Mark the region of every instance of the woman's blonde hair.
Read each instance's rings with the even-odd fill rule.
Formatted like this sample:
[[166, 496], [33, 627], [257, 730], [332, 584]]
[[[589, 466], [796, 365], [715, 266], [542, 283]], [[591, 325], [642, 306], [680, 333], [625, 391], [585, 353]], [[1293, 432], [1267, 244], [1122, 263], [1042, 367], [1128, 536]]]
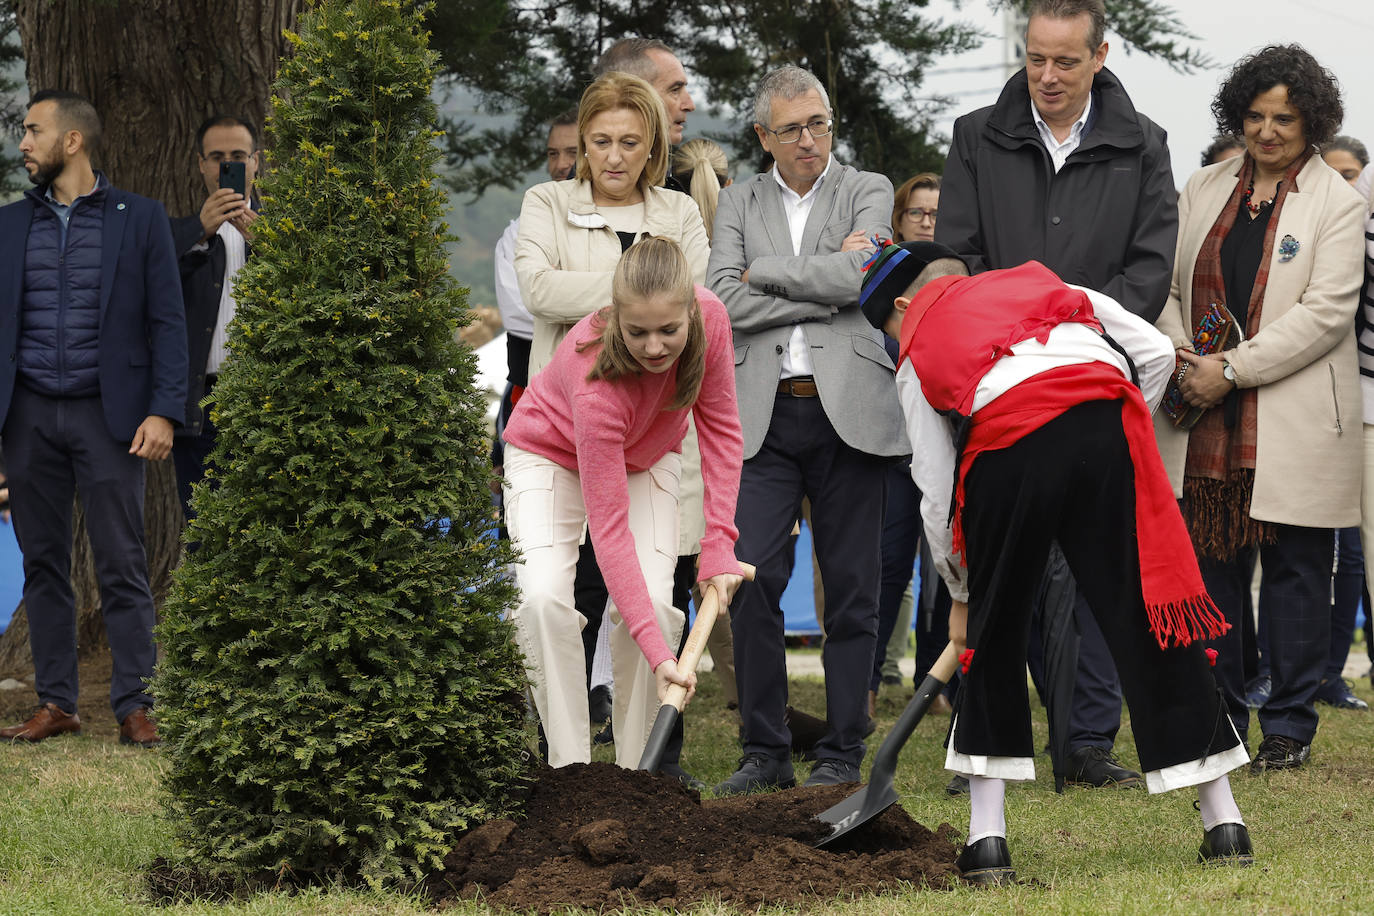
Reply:
[[592, 174], [587, 155], [586, 137], [589, 122], [599, 114], [624, 108], [638, 114], [643, 122], [649, 147], [649, 157], [638, 179], [638, 186], [642, 193], [662, 184], [667, 173], [669, 141], [666, 112], [661, 98], [649, 83], [638, 77], [619, 71], [612, 71], [592, 82], [582, 96], [578, 110], [578, 156], [575, 177], [580, 181], [590, 181]]
[[699, 208], [709, 240], [712, 235], [713, 223], [718, 203], [719, 192], [728, 180], [728, 163], [724, 150], [712, 140], [696, 138], [682, 144], [673, 152], [672, 163], [674, 176], [684, 185]]
[[939, 176], [931, 172], [920, 173], [904, 182], [897, 190], [894, 195], [894, 206], [892, 218], [892, 227], [895, 241], [902, 241], [899, 227], [902, 214], [907, 209], [910, 196], [916, 190], [922, 188], [939, 191], [941, 186], [941, 180]]
[[673, 410], [691, 407], [699, 395], [704, 374], [706, 341], [703, 321], [690, 267], [679, 246], [669, 238], [648, 236], [630, 247], [619, 260], [613, 276], [611, 305], [597, 313], [592, 325], [600, 331], [598, 339], [585, 341], [578, 346], [579, 352], [598, 346], [600, 350], [586, 379], [612, 381], [645, 371], [626, 345], [620, 321], [620, 311], [623, 304], [663, 296], [672, 297], [689, 309], [686, 344], [675, 365], [677, 383], [675, 396], [665, 409]]

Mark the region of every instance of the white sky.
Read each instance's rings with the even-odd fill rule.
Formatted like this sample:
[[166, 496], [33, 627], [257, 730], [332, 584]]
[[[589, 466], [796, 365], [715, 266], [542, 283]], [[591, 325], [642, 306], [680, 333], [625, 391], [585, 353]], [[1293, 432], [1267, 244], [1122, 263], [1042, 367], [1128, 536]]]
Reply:
[[[1374, 3], [1362, 0], [1165, 0], [1200, 40], [1193, 43], [1219, 63], [1218, 69], [1183, 75], [1140, 53], [1128, 54], [1119, 38], [1108, 29], [1109, 54], [1105, 65], [1119, 77], [1138, 109], [1167, 130], [1176, 183], [1181, 188], [1198, 163], [1215, 130], [1209, 107], [1219, 82], [1235, 60], [1268, 44], [1297, 42], [1305, 48], [1340, 81], [1346, 114], [1342, 133], [1350, 134], [1374, 149]], [[929, 13], [942, 18], [969, 22], [996, 36], [975, 51], [942, 59], [933, 65], [925, 87], [933, 94], [955, 98], [955, 106], [936, 124], [947, 137], [956, 116], [994, 102], [1005, 78], [999, 69], [969, 69], [998, 64], [1003, 60], [1002, 14], [989, 12], [984, 0], [966, 0], [959, 9], [949, 0], [930, 0]]]

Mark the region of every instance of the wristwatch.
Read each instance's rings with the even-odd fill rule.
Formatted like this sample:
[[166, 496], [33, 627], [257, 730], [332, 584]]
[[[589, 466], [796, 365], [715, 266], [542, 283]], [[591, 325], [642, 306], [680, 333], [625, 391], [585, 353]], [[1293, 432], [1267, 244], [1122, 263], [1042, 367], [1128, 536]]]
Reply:
[[1238, 384], [1234, 367], [1228, 361], [1222, 360], [1222, 370], [1224, 378], [1234, 386], [1238, 388]]

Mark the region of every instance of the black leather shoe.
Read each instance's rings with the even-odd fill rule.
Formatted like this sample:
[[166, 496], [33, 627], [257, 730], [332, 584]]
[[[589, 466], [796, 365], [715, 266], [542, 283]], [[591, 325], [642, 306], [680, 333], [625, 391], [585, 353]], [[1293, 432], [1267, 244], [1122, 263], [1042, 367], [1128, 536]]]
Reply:
[[588, 695], [590, 720], [594, 723], [599, 724], [609, 721], [612, 713], [612, 695], [610, 689], [605, 685], [599, 685], [591, 690]]
[[970, 794], [970, 784], [968, 779], [965, 775], [956, 774], [951, 779], [945, 788], [945, 792], [948, 796], [955, 797]]
[[809, 777], [804, 783], [804, 787], [827, 786], [860, 782], [860, 770], [857, 765], [835, 758], [822, 758], [815, 765]]
[[1136, 788], [1142, 785], [1142, 775], [1121, 766], [1110, 750], [1094, 746], [1085, 746], [1070, 751], [1066, 763], [1067, 783], [1071, 785], [1099, 788], [1109, 787], [1122, 788]]
[[593, 743], [600, 745], [605, 745], [614, 743], [614, 736], [612, 723], [608, 720], [603, 728], [593, 736]]
[[1287, 736], [1279, 735], [1266, 735], [1262, 740], [1250, 767], [1252, 773], [1261, 773], [1273, 770], [1294, 769], [1306, 763], [1310, 755], [1310, 744], [1305, 744]]
[[718, 796], [726, 796], [750, 794], [777, 789], [791, 788], [795, 786], [795, 779], [791, 761], [789, 757], [773, 758], [761, 753], [747, 753], [740, 759], [738, 769], [733, 775], [714, 787], [714, 793]]
[[982, 839], [971, 845], [967, 845], [958, 857], [955, 863], [960, 872], [961, 878], [968, 883], [986, 886], [998, 886], [1012, 883], [1015, 879], [1015, 873], [1011, 865], [1008, 847], [1004, 837], [990, 836]]
[[683, 787], [693, 791], [702, 792], [706, 791], [708, 787], [703, 781], [691, 775], [679, 763], [662, 763], [659, 768], [659, 773], [677, 780]]
[[1244, 824], [1227, 823], [1220, 824], [1205, 832], [1199, 851], [1198, 861], [1202, 864], [1248, 866], [1254, 863], [1253, 849], [1248, 831]]
[[1340, 709], [1368, 711], [1369, 707], [1367, 702], [1353, 694], [1350, 683], [1341, 677], [1328, 680], [1324, 680], [1319, 686], [1315, 695], [1315, 701]]

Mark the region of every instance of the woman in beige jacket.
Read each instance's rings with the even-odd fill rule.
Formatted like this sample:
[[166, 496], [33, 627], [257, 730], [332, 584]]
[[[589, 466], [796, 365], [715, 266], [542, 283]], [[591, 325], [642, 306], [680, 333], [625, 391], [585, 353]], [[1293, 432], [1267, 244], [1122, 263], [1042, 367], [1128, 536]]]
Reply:
[[661, 187], [668, 168], [668, 135], [662, 101], [647, 81], [615, 71], [593, 82], [584, 93], [578, 112], [578, 159], [575, 179], [538, 184], [526, 192], [522, 206], [514, 262], [522, 297], [535, 320], [529, 369], [531, 377], [548, 363], [558, 343], [578, 320], [609, 301], [613, 271], [626, 247], [648, 234], [673, 239], [685, 253], [697, 283], [704, 281], [710, 243], [698, 209], [689, 196]]
[[[1247, 732], [1240, 617], [1256, 553], [1262, 562], [1260, 601], [1266, 612], [1272, 693], [1257, 715], [1264, 735], [1251, 768], [1257, 771], [1301, 766], [1308, 757], [1318, 721], [1313, 700], [1329, 651], [1330, 597], [1334, 529], [1359, 523], [1362, 445], [1354, 318], [1362, 272], [1361, 200], [1313, 149], [1338, 129], [1343, 111], [1334, 79], [1300, 46], [1268, 47], [1237, 64], [1212, 103], [1220, 130], [1244, 134], [1247, 153], [1194, 173], [1180, 199], [1180, 230], [1170, 298], [1157, 324], [1179, 347], [1179, 386], [1187, 403], [1208, 409], [1190, 432], [1175, 429], [1162, 411], [1155, 419], [1159, 441], [1194, 541], [1207, 588], [1233, 628], [1217, 642], [1216, 674], [1240, 737]], [[1211, 303], [1225, 303], [1244, 332], [1244, 342], [1204, 358], [1193, 352], [1195, 329]]]

